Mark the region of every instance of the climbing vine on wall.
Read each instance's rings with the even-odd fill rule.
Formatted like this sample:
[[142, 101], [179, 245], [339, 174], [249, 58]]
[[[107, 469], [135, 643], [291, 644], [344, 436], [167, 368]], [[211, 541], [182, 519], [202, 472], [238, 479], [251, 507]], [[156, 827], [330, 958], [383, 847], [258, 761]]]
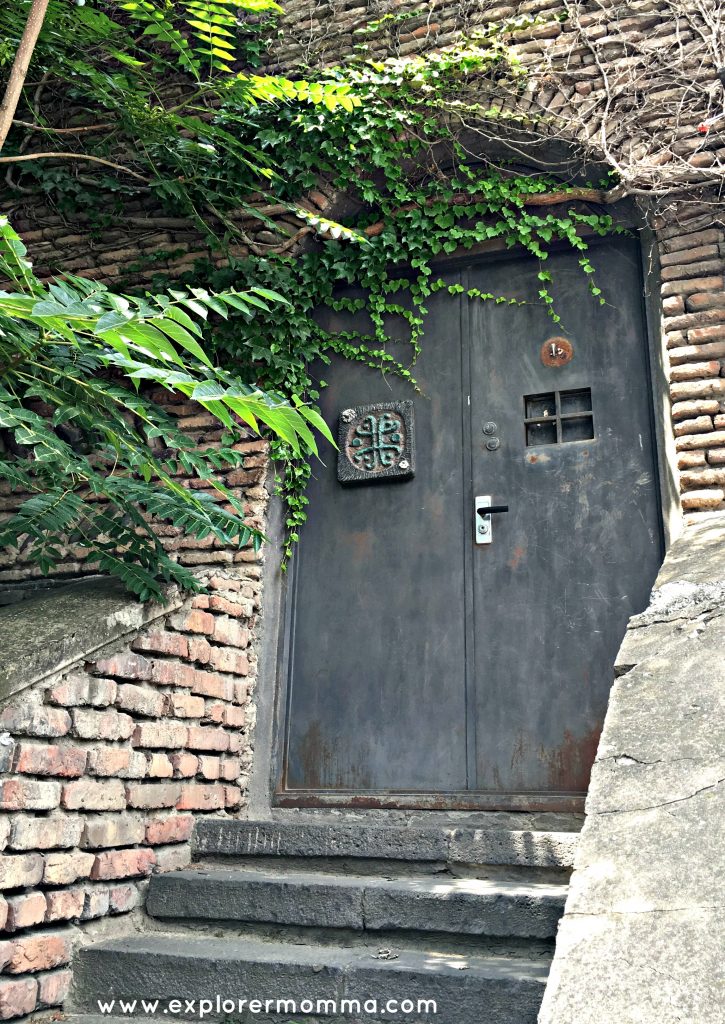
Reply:
[[[310, 364], [336, 354], [406, 378], [413, 388], [429, 296], [446, 286], [434, 269], [437, 260], [488, 241], [522, 247], [540, 262], [538, 300], [557, 321], [555, 290], [546, 262], [552, 246], [565, 242], [577, 249], [592, 292], [602, 302], [582, 233], [612, 231], [611, 217], [573, 200], [602, 198], [598, 183], [569, 191], [562, 183], [511, 164], [486, 164], [463, 142], [481, 125], [497, 124], [502, 134], [534, 127], [508, 111], [501, 97], [518, 89], [525, 75], [509, 49], [518, 29], [532, 26], [532, 19], [487, 27], [465, 43], [425, 57], [372, 62], [362, 52], [346, 66], [289, 78], [258, 75], [252, 66], [258, 59], [260, 33], [248, 17], [224, 22], [215, 48], [188, 17], [188, 3], [175, 23], [172, 4], [125, 4], [126, 16], [102, 1], [82, 18], [81, 40], [69, 42], [66, 7], [59, 7], [39, 48], [35, 92], [27, 94], [28, 120], [20, 119], [11, 137], [10, 186], [16, 197], [40, 189], [70, 218], [82, 209], [99, 231], [123, 225], [124, 205], [131, 199], [185, 218], [208, 243], [210, 257], [173, 282], [161, 271], [153, 277], [156, 288], [176, 284], [222, 289], [262, 287], [282, 293], [290, 304], [284, 311], [240, 313], [218, 324], [211, 345], [221, 365], [298, 401], [315, 402], [319, 385], [310, 376]], [[305, 516], [304, 486], [310, 470], [279, 441], [273, 444], [288, 509], [285, 561]], [[350, 214], [333, 222], [300, 202], [322, 180], [350, 200]], [[326, 331], [312, 315], [320, 307], [368, 314], [365, 331]], [[37, 134], [60, 132], [74, 159], [32, 159]], [[272, 219], [282, 211], [298, 227], [293, 240], [317, 239], [300, 254]], [[388, 343], [391, 317], [407, 325], [407, 357]], [[273, 239], [261, 245], [250, 236], [249, 220], [266, 224]], [[473, 288], [470, 301], [513, 301]], [[139, 19], [148, 27], [139, 37], [124, 18]]]

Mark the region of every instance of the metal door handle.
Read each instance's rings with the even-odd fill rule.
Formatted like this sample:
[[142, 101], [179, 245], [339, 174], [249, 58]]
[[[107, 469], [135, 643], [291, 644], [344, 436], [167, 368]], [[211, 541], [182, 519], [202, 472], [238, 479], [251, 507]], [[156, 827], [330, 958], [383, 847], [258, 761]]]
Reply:
[[490, 544], [492, 541], [492, 524], [491, 515], [495, 513], [501, 513], [509, 511], [509, 505], [491, 505], [491, 496], [476, 496], [474, 506], [475, 514], [475, 542], [477, 545]]

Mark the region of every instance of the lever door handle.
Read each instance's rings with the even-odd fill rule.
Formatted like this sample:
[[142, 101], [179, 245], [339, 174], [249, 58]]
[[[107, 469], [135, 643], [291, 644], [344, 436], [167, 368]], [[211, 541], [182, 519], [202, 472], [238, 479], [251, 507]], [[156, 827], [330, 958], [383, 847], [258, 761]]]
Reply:
[[475, 515], [474, 519], [475, 535], [475, 544], [480, 545], [486, 545], [492, 543], [492, 523], [491, 514], [509, 512], [509, 505], [493, 505], [491, 496], [475, 496], [474, 503]]

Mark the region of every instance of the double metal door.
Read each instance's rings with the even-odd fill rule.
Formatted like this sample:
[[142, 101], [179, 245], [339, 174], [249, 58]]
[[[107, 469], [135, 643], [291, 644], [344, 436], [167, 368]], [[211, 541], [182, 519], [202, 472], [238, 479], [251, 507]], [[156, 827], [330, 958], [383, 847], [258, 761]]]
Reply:
[[[439, 291], [429, 304], [421, 355], [413, 370], [421, 392], [397, 378], [342, 359], [325, 370], [322, 412], [341, 439], [340, 456], [326, 444], [309, 489], [309, 516], [296, 557], [288, 594], [278, 730], [278, 803], [417, 807], [580, 808], [612, 683], [612, 664], [629, 616], [644, 608], [662, 553], [639, 252], [634, 242], [617, 239], [591, 250], [608, 305], [593, 298], [573, 253], [549, 258], [561, 323], [555, 326], [538, 299], [538, 262], [515, 257], [470, 265], [446, 276], [449, 282], [516, 300], [499, 305]], [[349, 326], [341, 316], [329, 314], [332, 328]], [[390, 351], [405, 359], [404, 341]]]

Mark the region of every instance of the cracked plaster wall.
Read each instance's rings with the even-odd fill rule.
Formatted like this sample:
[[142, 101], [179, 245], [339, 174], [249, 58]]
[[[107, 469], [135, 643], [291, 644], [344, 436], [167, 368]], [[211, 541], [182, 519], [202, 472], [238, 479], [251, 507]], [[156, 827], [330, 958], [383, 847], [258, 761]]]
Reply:
[[689, 526], [671, 548], [661, 570], [648, 609], [631, 620], [615, 666], [615, 679], [586, 804], [586, 819], [575, 861], [570, 891], [557, 939], [556, 953], [539, 1020], [540, 1024], [708, 1024], [723, 1019], [725, 920], [723, 909], [722, 870], [725, 830], [725, 515], [712, 514]]

